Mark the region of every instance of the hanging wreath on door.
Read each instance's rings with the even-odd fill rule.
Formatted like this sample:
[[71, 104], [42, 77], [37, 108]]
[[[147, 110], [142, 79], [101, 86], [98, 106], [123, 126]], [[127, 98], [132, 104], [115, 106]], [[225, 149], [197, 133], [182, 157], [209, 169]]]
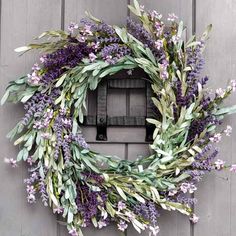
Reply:
[[[220, 141], [224, 133], [228, 137], [233, 129], [229, 126], [217, 132], [216, 127], [221, 124], [225, 115], [236, 111], [236, 107], [222, 107], [222, 103], [236, 88], [236, 81], [230, 81], [226, 89], [219, 88], [213, 94], [205, 86], [208, 78], [200, 75], [203, 64], [203, 52], [211, 25], [199, 40], [194, 36], [185, 43], [183, 22], [178, 22], [177, 16], [170, 14], [165, 25], [162, 20], [162, 15], [154, 11], [146, 12], [135, 0], [133, 5], [128, 8], [139, 18], [140, 24], [128, 18], [127, 27], [111, 26], [89, 15], [89, 19], [83, 19], [81, 27], [74, 23], [69, 24], [69, 32], [60, 31], [48, 31], [39, 36], [40, 39], [47, 37], [48, 41], [38, 44], [34, 44], [16, 49], [17, 52], [39, 49], [42, 53], [39, 64], [34, 64], [31, 73], [10, 83], [2, 100], [2, 104], [6, 101], [24, 104], [25, 116], [7, 136], [11, 139], [16, 138], [15, 144], [20, 146], [20, 151], [16, 159], [6, 159], [14, 168], [19, 161], [25, 161], [29, 166], [29, 178], [25, 179], [28, 203], [36, 202], [35, 194], [39, 193], [45, 206], [51, 206], [54, 213], [60, 214], [67, 219], [67, 225], [70, 235], [82, 235], [81, 229], [92, 224], [97, 228], [102, 228], [115, 221], [119, 230], [125, 231], [129, 223], [139, 232], [148, 228], [151, 235], [157, 235], [159, 231], [158, 220], [160, 208], [170, 211], [175, 210], [189, 216], [191, 221], [197, 222], [198, 218], [193, 212], [191, 207], [196, 200], [190, 196], [197, 189], [196, 184], [204, 174], [214, 169], [220, 170], [228, 167], [222, 160], [214, 160], [218, 152], [212, 144]], [[94, 90], [103, 78], [123, 70], [130, 74], [134, 68], [140, 68], [148, 74], [154, 95], [153, 103], [158, 111], [158, 118], [148, 118], [146, 121], [154, 125], [153, 142], [150, 146], [153, 154], [133, 161], [120, 159], [92, 151], [84, 139], [80, 128], [86, 107], [87, 90]], [[236, 171], [236, 165], [231, 165], [231, 171]]]

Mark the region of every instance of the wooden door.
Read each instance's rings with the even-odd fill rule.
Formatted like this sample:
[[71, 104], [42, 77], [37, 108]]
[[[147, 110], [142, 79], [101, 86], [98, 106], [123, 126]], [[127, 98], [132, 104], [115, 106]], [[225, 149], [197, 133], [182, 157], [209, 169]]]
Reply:
[[[0, 33], [1, 44], [0, 52], [1, 60], [0, 68], [1, 82], [0, 91], [1, 97], [8, 82], [20, 75], [27, 74], [37, 57], [33, 54], [26, 55], [19, 57], [13, 52], [14, 48], [31, 42], [33, 37], [48, 29], [64, 29], [72, 21], [78, 22], [84, 15], [84, 11], [88, 10], [95, 16], [111, 24], [125, 24], [127, 16], [132, 16], [126, 7], [131, 0], [0, 0], [1, 16], [0, 25], [1, 35]], [[213, 23], [213, 32], [206, 51], [207, 62], [205, 71], [211, 78], [211, 82], [213, 89], [224, 85], [228, 79], [235, 79], [236, 71], [236, 48], [235, 44], [236, 34], [235, 22], [236, 16], [236, 1], [232, 0], [219, 1], [207, 0], [140, 0], [140, 4], [144, 4], [146, 9], [155, 9], [165, 16], [173, 12], [183, 20], [188, 28], [187, 37], [193, 32], [202, 33], [207, 24]], [[199, 186], [197, 194], [199, 201], [195, 208], [196, 213], [201, 217], [200, 222], [195, 226], [191, 225], [188, 219], [176, 213], [163, 212], [160, 220], [161, 236], [234, 236], [236, 228], [236, 177], [226, 172], [220, 173], [216, 172], [207, 177]], [[0, 236], [67, 236], [68, 234], [64, 226], [60, 225], [50, 209], [44, 208], [40, 201], [35, 205], [27, 204], [23, 181], [27, 173], [24, 165], [12, 171], [1, 160], [0, 165], [1, 192], [0, 199]], [[134, 159], [141, 155], [149, 154], [149, 149], [145, 139], [145, 127], [132, 128], [108, 127], [108, 142], [99, 142], [95, 140], [96, 134], [96, 128], [88, 127], [83, 130], [92, 148], [103, 153], [116, 155], [128, 159]], [[145, 98], [141, 89], [132, 89], [124, 90], [114, 89], [108, 92], [108, 115], [114, 116], [121, 115], [143, 116], [145, 111]], [[17, 150], [5, 137], [7, 133], [21, 117], [23, 113], [21, 106], [7, 105], [1, 108], [0, 125], [0, 131], [1, 157], [16, 157]], [[230, 162], [236, 162], [236, 132], [234, 132], [231, 138], [221, 143], [221, 158]], [[85, 230], [85, 236], [115, 236], [120, 234], [113, 225], [101, 231], [90, 229]], [[88, 113], [93, 114], [95, 110], [95, 103], [91, 97]], [[235, 116], [227, 119], [226, 123], [231, 125], [236, 130]], [[132, 228], [125, 232], [127, 236], [139, 235]], [[235, 94], [228, 103], [236, 103]], [[148, 235], [146, 232], [141, 235]]]

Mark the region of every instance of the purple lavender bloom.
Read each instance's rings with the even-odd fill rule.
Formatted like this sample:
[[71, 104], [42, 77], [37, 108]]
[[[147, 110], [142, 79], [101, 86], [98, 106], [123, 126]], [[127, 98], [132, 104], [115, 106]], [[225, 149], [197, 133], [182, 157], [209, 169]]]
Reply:
[[93, 191], [86, 185], [82, 185], [82, 183], [79, 183], [77, 187], [77, 198], [76, 200], [78, 212], [80, 213], [84, 220], [85, 221], [85, 225], [87, 226], [91, 224], [91, 219], [98, 214], [98, 206], [103, 207], [105, 206], [105, 202], [107, 201], [107, 194], [102, 190], [98, 192]]
[[85, 140], [81, 134], [73, 135], [72, 133], [71, 137], [72, 141], [73, 141], [81, 147], [85, 149], [89, 149], [89, 145], [87, 144]]
[[131, 52], [129, 48], [126, 46], [115, 43], [104, 47], [101, 51], [101, 54], [102, 58], [110, 64], [115, 64], [117, 61], [119, 59], [125, 56], [125, 55], [129, 55]]
[[41, 195], [42, 203], [43, 201], [44, 206], [48, 206], [48, 198], [49, 198], [47, 193], [46, 191], [46, 187], [43, 179], [42, 178], [39, 182], [39, 191]]
[[65, 69], [61, 69], [67, 67], [72, 68], [76, 66], [84, 57], [88, 57], [89, 53], [93, 52], [92, 48], [89, 48], [86, 43], [82, 43], [77, 41], [77, 43], [69, 44], [69, 45], [50, 54], [48, 54], [44, 55], [43, 64], [43, 65], [46, 70], [45, 74], [43, 75], [41, 80], [43, 85], [47, 85], [57, 78], [61, 76], [65, 71]]
[[142, 203], [135, 205], [134, 209], [134, 213], [140, 216], [149, 221], [154, 225], [157, 223], [157, 219], [160, 215], [157, 209], [157, 208], [153, 202], [150, 201], [146, 203], [147, 204]]
[[160, 61], [165, 60], [165, 55], [164, 51], [156, 48], [156, 38], [155, 40], [152, 36], [141, 24], [137, 23], [130, 18], [127, 19], [127, 24], [128, 32], [131, 34], [141, 42], [147, 47], [150, 48], [150, 49], [156, 58]]
[[35, 198], [36, 190], [33, 185], [27, 185], [26, 190], [28, 195], [27, 196], [27, 201], [30, 203], [35, 203], [36, 201], [36, 196]]

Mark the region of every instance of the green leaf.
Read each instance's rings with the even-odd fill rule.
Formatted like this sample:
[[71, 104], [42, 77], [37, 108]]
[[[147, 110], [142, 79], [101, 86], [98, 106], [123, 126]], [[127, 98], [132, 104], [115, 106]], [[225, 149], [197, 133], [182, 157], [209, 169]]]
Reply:
[[120, 196], [126, 201], [127, 201], [127, 198], [125, 194], [122, 189], [118, 186], [115, 186], [116, 189]]
[[74, 215], [71, 209], [72, 208], [69, 208], [68, 212], [67, 221], [68, 225], [69, 224], [73, 222]]
[[24, 148], [18, 153], [17, 157], [17, 161], [25, 160], [24, 161], [28, 158], [28, 152], [26, 148]]
[[67, 76], [67, 74], [63, 74], [58, 80], [56, 84], [55, 83], [55, 87], [60, 87], [64, 81]]
[[133, 3], [135, 8], [137, 12], [137, 16], [141, 16], [142, 15], [141, 12], [139, 4], [137, 0], [134, 0]]
[[19, 47], [14, 50], [16, 52], [25, 52], [33, 48], [29, 46], [21, 46], [23, 47]]
[[3, 96], [1, 100], [1, 105], [3, 105], [7, 100], [10, 94], [10, 91], [8, 90], [7, 89]]
[[109, 201], [106, 201], [106, 208], [107, 212], [112, 216], [110, 217], [114, 217], [116, 213], [115, 209], [114, 209]]
[[236, 105], [233, 105], [235, 106], [221, 108], [214, 112], [212, 113], [215, 115], [219, 116], [220, 115], [231, 114], [236, 113]]
[[92, 170], [97, 173], [101, 173], [100, 172], [97, 168], [97, 167], [94, 166], [86, 157], [82, 156], [81, 157], [82, 159], [85, 164]]
[[117, 26], [113, 26], [113, 27], [115, 30], [117, 34], [124, 43], [126, 44], [128, 40], [127, 37], [127, 30], [125, 28], [121, 28]]

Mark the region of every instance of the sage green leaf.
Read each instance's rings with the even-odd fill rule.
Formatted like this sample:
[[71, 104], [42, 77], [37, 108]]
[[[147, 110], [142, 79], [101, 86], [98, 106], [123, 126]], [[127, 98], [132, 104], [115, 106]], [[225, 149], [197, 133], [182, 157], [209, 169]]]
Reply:
[[67, 76], [67, 74], [63, 74], [58, 80], [56, 84], [55, 83], [55, 87], [60, 87], [64, 81]]
[[127, 198], [125, 194], [122, 189], [118, 186], [115, 186], [116, 189], [120, 196], [126, 201], [127, 201]]

